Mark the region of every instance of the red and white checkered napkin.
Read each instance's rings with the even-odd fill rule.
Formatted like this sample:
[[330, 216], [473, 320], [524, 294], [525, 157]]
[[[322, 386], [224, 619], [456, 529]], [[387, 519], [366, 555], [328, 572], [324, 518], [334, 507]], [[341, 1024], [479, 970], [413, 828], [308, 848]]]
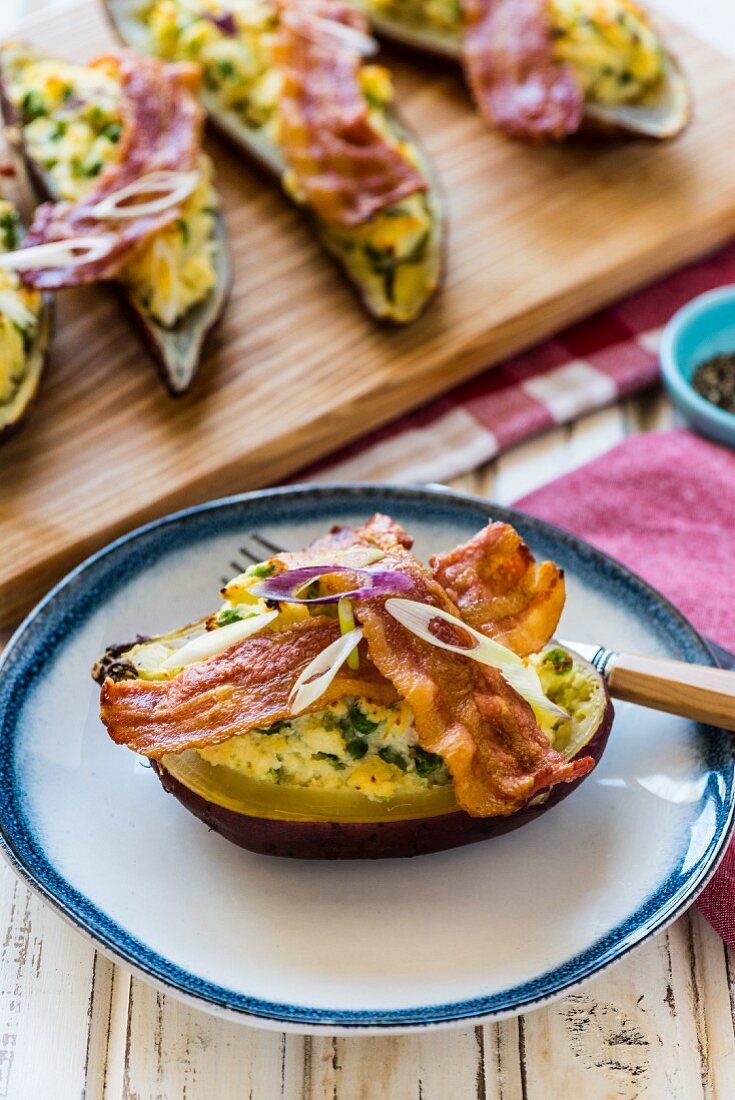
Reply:
[[[735, 649], [735, 453], [683, 431], [634, 435], [603, 456], [523, 498], [516, 506], [577, 534], [629, 566], [666, 595], [705, 634], [727, 650]], [[696, 904], [728, 945], [735, 950], [735, 840], [730, 846], [717, 871]]]
[[374, 432], [299, 476], [299, 480], [364, 480], [441, 481], [467, 471], [525, 439], [653, 384], [658, 378], [657, 350], [661, 328], [678, 308], [700, 292], [735, 281], [735, 244], [724, 249], [528, 351], [486, 372], [468, 384]]

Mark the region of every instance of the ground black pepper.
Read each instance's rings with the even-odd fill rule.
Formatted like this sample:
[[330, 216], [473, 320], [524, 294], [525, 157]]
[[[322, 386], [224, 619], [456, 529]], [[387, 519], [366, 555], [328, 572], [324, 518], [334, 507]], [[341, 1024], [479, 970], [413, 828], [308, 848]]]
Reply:
[[713, 404], [727, 411], [735, 414], [735, 352], [717, 355], [701, 363], [697, 368], [692, 379], [693, 387], [700, 395]]

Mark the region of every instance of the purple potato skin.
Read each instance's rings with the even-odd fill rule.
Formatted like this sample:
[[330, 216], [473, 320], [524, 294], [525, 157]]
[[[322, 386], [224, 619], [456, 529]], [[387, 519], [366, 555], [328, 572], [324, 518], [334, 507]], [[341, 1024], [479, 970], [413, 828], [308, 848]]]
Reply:
[[[196, 357], [193, 369], [189, 372], [186, 384], [178, 383], [176, 365], [168, 358], [165, 337], [165, 330], [161, 329], [163, 340], [157, 338], [152, 325], [145, 316], [134, 304], [125, 286], [116, 281], [111, 284], [125, 313], [138, 332], [157, 368], [162, 381], [171, 396], [181, 396], [189, 388], [199, 367], [204, 346], [209, 336], [220, 320], [227, 304], [232, 280], [232, 264], [226, 236], [222, 231], [220, 242], [225, 251], [222, 267], [223, 274], [221, 283], [213, 292], [216, 296], [215, 307], [210, 316], [192, 334]], [[49, 190], [44, 174], [28, 152], [23, 133], [21, 116], [9, 97], [4, 73], [0, 63], [0, 107], [5, 125], [6, 138], [12, 150], [22, 163], [32, 187], [40, 201], [49, 202], [55, 201]]]
[[[233, 843], [258, 854], [313, 860], [403, 858], [449, 850], [508, 833], [536, 819], [570, 795], [587, 777], [553, 787], [544, 802], [526, 806], [507, 817], [478, 818], [461, 811], [433, 817], [387, 822], [345, 823], [295, 820], [291, 821], [252, 817], [225, 808], [204, 799], [179, 782], [158, 761], [152, 760], [152, 765], [163, 787], [206, 825]], [[606, 704], [597, 729], [588, 743], [577, 755], [592, 756], [597, 764], [603, 755], [612, 727], [614, 712], [610, 698], [605, 687]]]

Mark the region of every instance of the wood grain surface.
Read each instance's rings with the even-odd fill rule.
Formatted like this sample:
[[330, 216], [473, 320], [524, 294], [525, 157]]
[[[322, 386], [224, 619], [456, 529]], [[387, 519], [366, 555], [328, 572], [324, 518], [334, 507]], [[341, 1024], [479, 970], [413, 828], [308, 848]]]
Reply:
[[[449, 273], [444, 292], [421, 321], [402, 331], [382, 329], [365, 317], [292, 208], [228, 148], [212, 143], [236, 258], [236, 280], [230, 308], [192, 393], [176, 402], [165, 394], [146, 355], [105, 288], [68, 291], [60, 297], [51, 371], [34, 417], [0, 452], [0, 623], [15, 618], [69, 567], [113, 536], [175, 507], [279, 480], [348, 439], [439, 392], [505, 355], [707, 248], [735, 229], [735, 174], [731, 169], [731, 130], [735, 109], [735, 65], [681, 30], [671, 37], [694, 82], [697, 121], [682, 139], [665, 147], [638, 142], [530, 149], [488, 132], [472, 111], [457, 73], [395, 63], [403, 113], [425, 141], [443, 179], [449, 210]], [[97, 6], [89, 0], [28, 21], [21, 34], [39, 47], [84, 61], [112, 43]]]

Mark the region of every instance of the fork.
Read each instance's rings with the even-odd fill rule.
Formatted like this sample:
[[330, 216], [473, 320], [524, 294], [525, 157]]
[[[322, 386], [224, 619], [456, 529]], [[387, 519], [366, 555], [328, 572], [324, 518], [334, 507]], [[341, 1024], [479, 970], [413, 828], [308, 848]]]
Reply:
[[246, 543], [238, 548], [238, 552], [245, 558], [246, 565], [234, 558], [229, 564], [233, 572], [230, 576], [220, 577], [223, 587], [228, 584], [232, 577], [245, 571], [248, 564], [257, 564], [274, 555], [286, 552], [285, 548], [274, 543], [258, 532], [251, 532], [246, 536], [255, 546], [250, 546]]
[[[708, 642], [721, 668], [646, 656], [620, 653], [603, 645], [561, 640], [559, 644], [577, 653], [592, 664], [605, 680], [611, 695], [615, 698], [733, 731], [735, 725], [735, 656], [714, 643]], [[239, 551], [247, 563], [255, 564], [274, 554], [286, 552], [283, 548], [258, 532], [250, 532]], [[247, 566], [235, 559], [229, 564], [236, 573], [243, 572]], [[227, 585], [229, 578], [222, 577], [223, 584]]]

